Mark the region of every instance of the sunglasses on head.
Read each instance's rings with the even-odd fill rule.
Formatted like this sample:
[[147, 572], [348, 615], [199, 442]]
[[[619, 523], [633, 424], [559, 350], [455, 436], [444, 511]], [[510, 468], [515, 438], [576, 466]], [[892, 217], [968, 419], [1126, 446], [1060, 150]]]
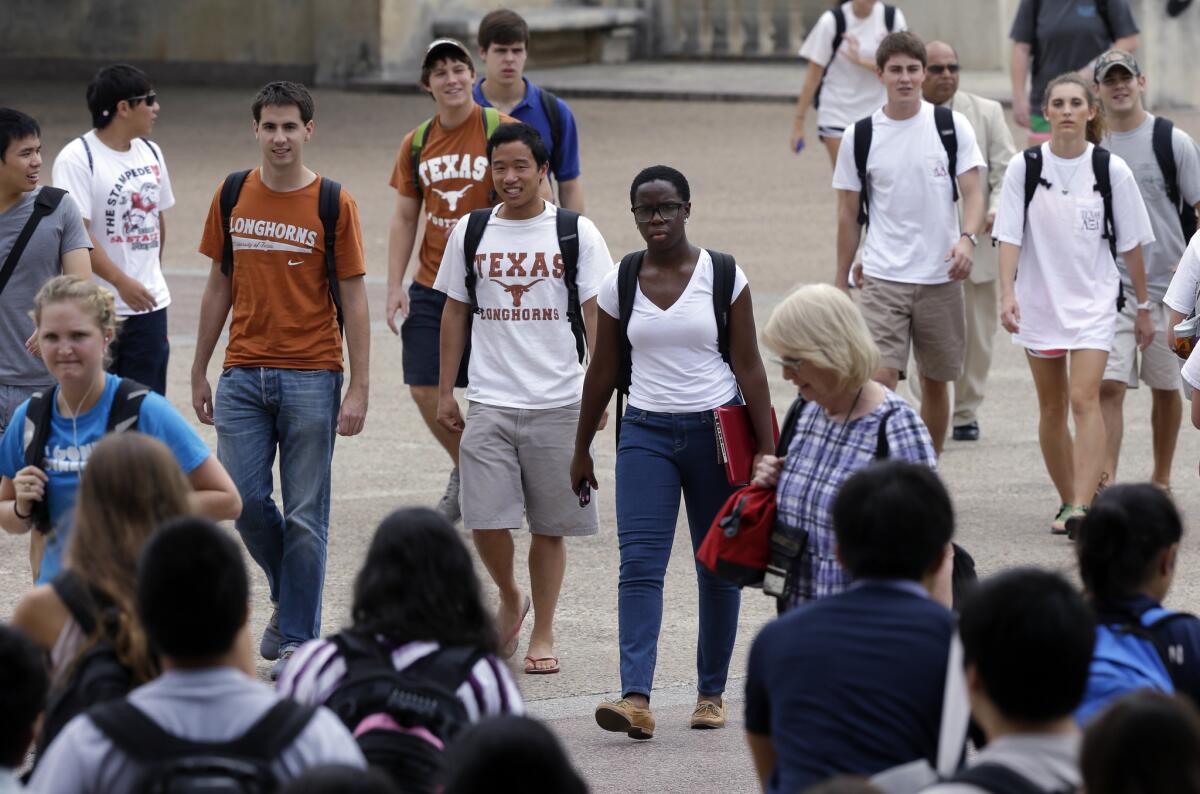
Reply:
[[939, 65], [931, 65], [927, 67], [927, 71], [931, 74], [936, 75], [940, 75], [948, 71], [951, 74], [957, 74], [960, 70], [960, 64]]

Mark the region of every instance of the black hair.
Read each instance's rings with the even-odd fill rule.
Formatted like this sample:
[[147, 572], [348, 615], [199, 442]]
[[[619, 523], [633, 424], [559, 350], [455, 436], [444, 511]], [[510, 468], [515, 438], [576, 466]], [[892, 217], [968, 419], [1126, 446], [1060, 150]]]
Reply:
[[517, 13], [508, 9], [498, 9], [487, 13], [480, 22], [478, 27], [477, 40], [480, 48], [486, 52], [494, 42], [503, 45], [528, 44], [529, 38], [529, 30], [526, 21]]
[[376, 531], [355, 582], [351, 614], [355, 630], [387, 636], [397, 642], [423, 640], [448, 645], [475, 646], [494, 653], [499, 646], [492, 618], [482, 601], [480, 584], [469, 552], [452, 527], [443, 516], [427, 508], [406, 508], [393, 512], [383, 520]]
[[377, 768], [360, 768], [338, 764], [329, 764], [308, 769], [281, 789], [279, 794], [401, 794], [400, 790], [391, 778]]
[[630, 190], [630, 202], [632, 207], [636, 202], [636, 192], [644, 184], [655, 181], [666, 181], [674, 186], [681, 200], [686, 203], [690, 201], [690, 186], [685, 176], [678, 170], [666, 165], [655, 165], [644, 169], [634, 178]]
[[1076, 552], [1082, 580], [1088, 593], [1099, 601], [1118, 600], [1136, 595], [1153, 575], [1156, 563], [1163, 551], [1181, 540], [1183, 531], [1181, 517], [1170, 497], [1157, 487], [1147, 484], [1130, 484], [1107, 487], [1095, 499], [1077, 532]]
[[1080, 767], [1087, 794], [1200, 794], [1200, 714], [1189, 699], [1140, 688], [1115, 701], [1085, 731], [1081, 750]]
[[1070, 716], [1081, 703], [1088, 680], [1095, 641], [1095, 621], [1090, 607], [1073, 586], [1057, 573], [1035, 568], [1021, 568], [1004, 572], [981, 583], [966, 599], [961, 609], [959, 627], [965, 663], [976, 667], [986, 694], [1003, 716], [1012, 720], [1042, 724]]
[[139, 615], [150, 643], [161, 653], [177, 659], [204, 660], [225, 654], [232, 648], [247, 617], [249, 594], [248, 578], [239, 545], [211, 520], [195, 517], [183, 517], [166, 522], [152, 535], [141, 555], [138, 566], [136, 588]]
[[152, 85], [148, 77], [142, 70], [127, 64], [114, 64], [100, 69], [86, 88], [86, 98], [94, 128], [101, 129], [107, 127], [115, 117], [118, 102], [151, 93]]
[[4, 162], [7, 151], [10, 144], [31, 137], [40, 137], [41, 131], [37, 121], [30, 116], [18, 110], [0, 107], [0, 162]]
[[854, 578], [894, 578], [918, 581], [936, 567], [953, 535], [954, 515], [949, 495], [937, 475], [929, 467], [898, 460], [889, 460], [870, 465], [851, 476], [843, 485], [833, 504], [832, 519], [842, 565]]
[[804, 789], [800, 794], [884, 794], [883, 790], [877, 787], [865, 778], [852, 775], [838, 775]]
[[24, 633], [10, 626], [0, 626], [0, 716], [0, 767], [17, 768], [21, 766], [34, 736], [35, 723], [45, 706], [49, 682], [43, 654]]
[[561, 794], [586, 794], [588, 787], [574, 767], [562, 746], [553, 733], [541, 723], [528, 717], [507, 715], [484, 719], [464, 731], [446, 751], [443, 794], [472, 794], [483, 791], [539, 790]]
[[290, 81], [274, 81], [266, 84], [259, 91], [252, 104], [252, 114], [255, 121], [259, 123], [262, 109], [268, 106], [279, 107], [294, 106], [298, 109], [302, 123], [306, 124], [313, 119], [315, 112], [315, 103], [309, 91], [303, 84]]
[[526, 123], [518, 123], [501, 124], [493, 133], [487, 142], [487, 154], [490, 163], [493, 151], [497, 147], [507, 143], [520, 142], [528, 146], [534, 158], [539, 169], [550, 160], [550, 155], [545, 143], [537, 129]]

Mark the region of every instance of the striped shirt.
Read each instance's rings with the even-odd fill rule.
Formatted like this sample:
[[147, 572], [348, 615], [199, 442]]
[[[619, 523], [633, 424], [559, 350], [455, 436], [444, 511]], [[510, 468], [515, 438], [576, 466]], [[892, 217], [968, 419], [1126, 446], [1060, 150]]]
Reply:
[[[281, 694], [305, 704], [325, 704], [342, 683], [347, 673], [347, 666], [335, 643], [324, 638], [307, 642], [297, 650], [280, 676], [277, 687]], [[467, 679], [458, 688], [456, 693], [463, 704], [470, 720], [474, 723], [484, 717], [506, 714], [522, 715], [525, 711], [521, 695], [506, 666], [491, 654], [481, 658], [473, 667]], [[396, 670], [401, 671], [439, 648], [436, 642], [418, 641], [399, 645], [391, 650], [391, 659]], [[380, 636], [379, 641], [386, 646], [388, 642]]]

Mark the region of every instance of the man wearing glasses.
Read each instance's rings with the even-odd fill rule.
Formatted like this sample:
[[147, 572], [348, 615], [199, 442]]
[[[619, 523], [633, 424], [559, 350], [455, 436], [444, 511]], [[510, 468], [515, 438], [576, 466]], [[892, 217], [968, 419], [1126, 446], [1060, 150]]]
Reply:
[[112, 346], [111, 373], [132, 379], [165, 395], [168, 357], [167, 310], [171, 298], [160, 266], [165, 239], [165, 218], [161, 214], [175, 203], [162, 151], [148, 139], [160, 108], [148, 76], [133, 66], [119, 64], [102, 68], [88, 86], [86, 95], [95, 128], [68, 143], [55, 159], [52, 174], [55, 186], [68, 190], [78, 206], [92, 240], [91, 267], [98, 282], [114, 292], [117, 312], [124, 320], [119, 336]]

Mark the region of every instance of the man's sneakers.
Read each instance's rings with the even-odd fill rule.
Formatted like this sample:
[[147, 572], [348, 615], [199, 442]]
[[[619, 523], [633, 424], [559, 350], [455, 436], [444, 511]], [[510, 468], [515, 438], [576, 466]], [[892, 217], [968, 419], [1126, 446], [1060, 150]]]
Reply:
[[980, 429], [977, 421], [972, 421], [962, 425], [953, 426], [952, 437], [954, 441], [977, 441], [980, 437]]
[[716, 729], [725, 727], [726, 721], [726, 711], [724, 703], [719, 704], [710, 700], [704, 699], [698, 701], [691, 717], [690, 725], [691, 729]]
[[278, 659], [280, 654], [280, 645], [282, 638], [279, 628], [278, 606], [273, 605], [272, 613], [260, 640], [260, 654], [265, 660], [274, 661]]
[[451, 473], [445, 491], [438, 504], [436, 510], [452, 524], [455, 524], [461, 520], [460, 493], [460, 479], [459, 470], [456, 466]]
[[290, 661], [295, 651], [295, 647], [287, 647], [279, 650], [278, 658], [275, 664], [270, 671], [270, 680], [277, 681], [284, 669]]
[[595, 711], [595, 718], [598, 725], [606, 731], [625, 733], [631, 738], [643, 740], [653, 737], [655, 726], [655, 720], [649, 708], [639, 708], [627, 699], [623, 698], [614, 702], [606, 701], [600, 704]]

